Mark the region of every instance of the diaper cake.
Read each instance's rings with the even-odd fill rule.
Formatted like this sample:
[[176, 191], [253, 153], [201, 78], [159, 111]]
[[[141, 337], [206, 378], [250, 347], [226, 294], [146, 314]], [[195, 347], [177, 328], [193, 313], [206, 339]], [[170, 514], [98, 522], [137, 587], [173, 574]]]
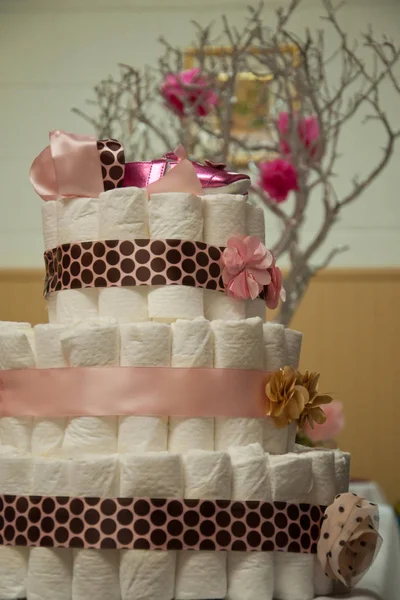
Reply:
[[280, 271], [271, 252], [265, 246], [264, 211], [247, 200], [250, 179], [209, 161], [204, 164], [189, 162], [182, 147], [156, 161], [127, 164], [120, 142], [53, 131], [48, 145], [33, 163], [29, 178], [42, 201], [46, 272], [44, 286], [49, 324], [0, 322], [0, 600], [308, 600], [354, 584], [370, 565], [379, 547], [377, 507], [348, 491], [350, 454], [337, 450], [311, 449], [295, 444], [297, 428], [306, 422], [324, 422], [323, 406], [331, 399], [318, 390], [318, 376], [310, 371], [298, 371], [302, 333], [266, 321], [266, 308], [275, 308], [283, 294]]

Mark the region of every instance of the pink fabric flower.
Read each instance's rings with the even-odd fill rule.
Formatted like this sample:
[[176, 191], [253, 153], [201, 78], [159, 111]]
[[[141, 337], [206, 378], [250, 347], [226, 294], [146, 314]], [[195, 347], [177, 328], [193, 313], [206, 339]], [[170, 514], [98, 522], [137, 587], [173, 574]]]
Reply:
[[269, 284], [271, 280], [271, 276], [268, 270], [272, 265], [274, 261], [272, 253], [268, 250], [264, 246], [256, 236], [248, 236], [246, 237], [233, 237], [228, 240], [227, 246], [222, 255], [222, 277], [227, 292], [229, 296], [239, 299], [256, 299], [265, 286]]
[[272, 310], [276, 309], [279, 303], [279, 300], [286, 301], [286, 293], [282, 285], [282, 274], [280, 268], [276, 266], [274, 258], [272, 266], [268, 270], [271, 276], [271, 280], [268, 286], [266, 293], [266, 298], [265, 300], [267, 308]]
[[279, 203], [285, 201], [290, 191], [298, 190], [298, 181], [296, 169], [285, 159], [278, 158], [271, 161], [262, 162], [259, 166], [260, 174], [259, 184], [268, 194], [272, 199]]
[[[295, 125], [297, 121], [297, 135], [303, 146], [307, 150], [310, 157], [316, 159], [320, 151], [319, 145], [320, 135], [320, 127], [317, 117], [314, 115], [308, 117], [304, 117], [298, 120], [295, 114], [292, 117]], [[291, 148], [288, 140], [288, 136], [290, 139], [289, 125], [289, 114], [286, 112], [281, 112], [277, 121], [277, 127], [281, 136], [280, 143], [281, 152], [285, 155], [291, 154]]]
[[333, 440], [342, 432], [344, 425], [344, 416], [342, 403], [338, 401], [332, 401], [331, 403], [324, 405], [323, 409], [327, 418], [325, 423], [320, 425], [320, 424], [315, 423], [312, 429], [308, 422], [307, 422], [304, 429], [304, 433], [311, 441], [316, 442], [329, 440]]
[[199, 68], [194, 68], [176, 74], [172, 73], [166, 75], [161, 87], [161, 94], [166, 101], [169, 108], [179, 116], [183, 117], [185, 113], [185, 109], [194, 109], [197, 116], [206, 116], [219, 101], [217, 94], [213, 90], [207, 89], [208, 85], [207, 80], [201, 76]]

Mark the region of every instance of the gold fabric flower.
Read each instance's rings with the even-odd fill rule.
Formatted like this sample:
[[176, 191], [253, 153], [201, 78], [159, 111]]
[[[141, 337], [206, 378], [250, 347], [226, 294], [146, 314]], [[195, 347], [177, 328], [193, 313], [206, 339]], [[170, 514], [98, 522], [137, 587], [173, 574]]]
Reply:
[[325, 423], [326, 419], [326, 415], [320, 405], [328, 404], [332, 401], [332, 397], [326, 394], [320, 394], [318, 391], [318, 386], [320, 375], [314, 372], [309, 372], [307, 371], [302, 375], [298, 373], [298, 382], [305, 387], [309, 394], [309, 400], [304, 407], [304, 408], [299, 420], [299, 426], [303, 428], [307, 420], [311, 427], [314, 428], [314, 423], [321, 424]]
[[306, 405], [309, 401], [309, 393], [305, 386], [301, 384], [296, 370], [291, 367], [286, 366], [272, 374], [266, 386], [266, 393], [267, 397], [266, 408], [266, 414], [272, 418], [278, 427], [284, 427], [290, 424], [294, 420], [298, 420], [302, 414]]

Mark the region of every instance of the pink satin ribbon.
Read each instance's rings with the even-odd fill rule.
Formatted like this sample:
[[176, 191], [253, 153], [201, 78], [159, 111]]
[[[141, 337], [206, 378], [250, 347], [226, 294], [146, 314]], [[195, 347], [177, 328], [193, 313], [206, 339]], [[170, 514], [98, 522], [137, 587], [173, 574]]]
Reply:
[[56, 130], [49, 133], [50, 143], [35, 159], [30, 170], [30, 180], [36, 192], [46, 201], [79, 196], [86, 197], [97, 197], [104, 189], [96, 138], [92, 136], [72, 134], [60, 130]]
[[259, 418], [265, 417], [265, 386], [269, 377], [267, 373], [257, 370], [144, 367], [84, 367], [78, 368], [9, 370], [0, 372], [0, 417], [13, 416], [56, 417], [126, 415], [209, 417], [217, 416]]

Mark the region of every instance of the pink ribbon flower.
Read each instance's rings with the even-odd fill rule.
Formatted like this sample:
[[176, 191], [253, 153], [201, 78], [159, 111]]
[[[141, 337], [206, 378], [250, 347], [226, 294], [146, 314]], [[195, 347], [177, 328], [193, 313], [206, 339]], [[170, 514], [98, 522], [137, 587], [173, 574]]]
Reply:
[[202, 76], [198, 67], [178, 73], [171, 73], [167, 74], [162, 84], [160, 91], [170, 109], [182, 118], [185, 114], [185, 109], [194, 110], [196, 115], [202, 117], [206, 116], [219, 101], [217, 94], [209, 88], [209, 82]]
[[260, 187], [266, 191], [270, 197], [278, 203], [285, 201], [290, 191], [298, 190], [298, 179], [296, 170], [294, 166], [286, 160], [279, 158], [273, 160], [260, 163], [259, 167], [260, 173], [260, 178], [259, 183]]
[[271, 266], [268, 270], [271, 277], [271, 280], [267, 288], [266, 292], [266, 296], [265, 300], [267, 308], [272, 310], [276, 309], [279, 303], [279, 299], [285, 302], [286, 298], [286, 294], [285, 290], [282, 286], [282, 274], [280, 268], [276, 266], [274, 258]]
[[313, 429], [307, 421], [304, 427], [304, 433], [311, 441], [316, 443], [318, 442], [335, 440], [337, 436], [341, 433], [344, 427], [344, 415], [342, 402], [337, 401], [333, 401], [329, 404], [324, 405], [324, 410], [326, 417], [325, 423], [321, 424], [315, 424]]
[[271, 275], [268, 269], [273, 265], [274, 261], [272, 253], [260, 242], [259, 238], [252, 236], [244, 237], [233, 237], [228, 240], [227, 246], [222, 255], [222, 263], [223, 267], [222, 274], [223, 281], [227, 292], [229, 296], [239, 299], [254, 299], [258, 297], [263, 288], [271, 282]]

